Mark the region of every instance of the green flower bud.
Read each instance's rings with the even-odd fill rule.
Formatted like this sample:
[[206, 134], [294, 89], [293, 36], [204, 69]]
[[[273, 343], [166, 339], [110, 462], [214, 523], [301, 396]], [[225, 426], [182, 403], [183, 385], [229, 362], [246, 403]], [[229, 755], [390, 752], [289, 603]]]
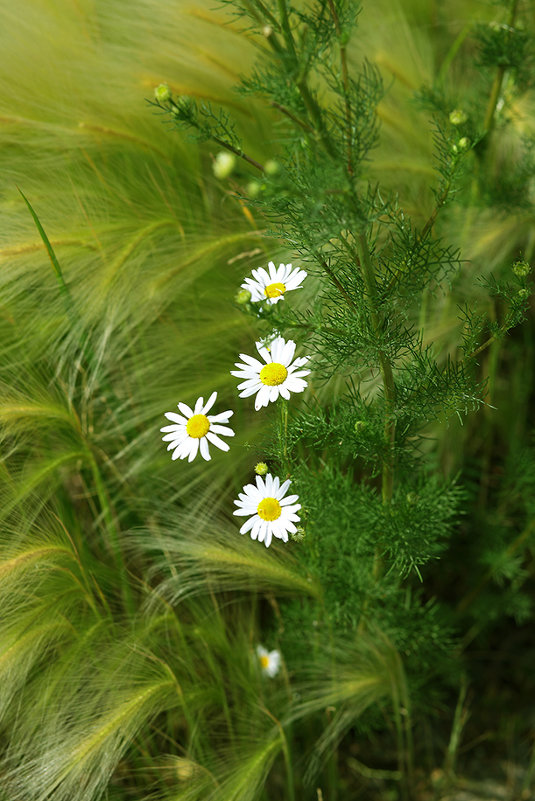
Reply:
[[354, 430], [356, 434], [360, 434], [363, 430], [365, 428], [366, 424], [364, 421], [360, 420], [354, 423]]
[[265, 174], [269, 176], [273, 176], [277, 175], [280, 171], [280, 166], [278, 162], [274, 160], [268, 160], [264, 166], [264, 170]]
[[257, 475], [264, 476], [268, 473], [268, 466], [265, 462], [260, 462], [255, 465], [255, 466], [254, 470]]
[[417, 495], [416, 493], [411, 491], [412, 492], [407, 493], [406, 498], [407, 503], [411, 505], [413, 505], [417, 500]]
[[466, 137], [462, 137], [458, 142], [458, 146], [460, 150], [467, 150], [470, 146], [470, 140]]
[[235, 297], [235, 302], [241, 305], [245, 305], [250, 302], [252, 296], [250, 291], [246, 289], [240, 289], [237, 293]]
[[213, 166], [213, 172], [216, 178], [221, 179], [227, 178], [234, 170], [236, 159], [235, 155], [229, 152], [221, 151], [216, 156]]
[[450, 113], [449, 118], [451, 124], [457, 126], [461, 125], [466, 122], [468, 118], [466, 113], [461, 109], [455, 109]]
[[523, 278], [528, 276], [531, 270], [530, 266], [527, 262], [523, 260], [519, 260], [513, 264], [513, 270], [514, 274], [518, 277]]
[[518, 291], [518, 297], [522, 300], [527, 300], [530, 296], [530, 292], [528, 289], [524, 288]]
[[252, 180], [247, 185], [247, 192], [250, 198], [254, 199], [258, 196], [261, 190], [261, 185], [258, 181]]
[[171, 97], [171, 92], [168, 85], [165, 83], [160, 83], [154, 90], [154, 95], [156, 100], [160, 103], [164, 103], [168, 101]]

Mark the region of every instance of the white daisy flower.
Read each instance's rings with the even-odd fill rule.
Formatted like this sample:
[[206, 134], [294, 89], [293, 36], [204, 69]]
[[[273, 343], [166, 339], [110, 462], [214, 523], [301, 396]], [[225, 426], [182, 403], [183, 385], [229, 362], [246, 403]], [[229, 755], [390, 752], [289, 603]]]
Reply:
[[273, 537], [288, 542], [288, 532], [293, 533], [297, 531], [295, 523], [300, 523], [300, 518], [296, 513], [302, 506], [295, 503], [298, 499], [297, 495], [284, 496], [292, 483], [288, 479], [281, 485], [278, 477], [274, 477], [268, 473], [263, 480], [262, 476], [256, 475], [256, 485], [250, 484], [243, 487], [243, 492], [239, 494], [239, 500], [233, 501], [238, 508], [232, 513], [239, 516], [250, 516], [240, 529], [240, 533], [244, 534], [250, 531], [251, 539], [263, 542], [268, 548]]
[[281, 655], [279, 651], [273, 650], [269, 652], [263, 646], [258, 645], [256, 649], [257, 656], [259, 661], [262, 673], [272, 678], [277, 674], [280, 668]]
[[278, 399], [279, 395], [288, 400], [292, 392], [301, 392], [306, 388], [307, 384], [303, 377], [309, 374], [311, 370], [298, 370], [308, 362], [308, 357], [298, 357], [292, 364], [296, 343], [290, 340], [287, 342], [279, 336], [273, 340], [268, 349], [260, 342], [256, 342], [256, 347], [265, 364], [255, 358], [244, 354], [239, 354], [244, 363], [234, 363], [238, 370], [230, 371], [233, 376], [245, 379], [242, 383], [238, 385], [239, 397], [248, 397], [256, 393], [255, 408], [257, 410]]
[[173, 423], [160, 429], [166, 435], [161, 438], [169, 443], [166, 450], [174, 450], [172, 460], [188, 458], [189, 462], [193, 461], [199, 451], [204, 460], [210, 460], [209, 442], [224, 451], [229, 451], [229, 445], [217, 435], [234, 436], [234, 430], [220, 423], [227, 423], [234, 412], [230, 410], [214, 415], [206, 415], [217, 399], [217, 392], [213, 392], [205, 405], [203, 397], [198, 397], [193, 410], [183, 402], [178, 403], [178, 408], [182, 415], [171, 412], [165, 413], [165, 417]]
[[247, 278], [241, 286], [251, 293], [252, 302], [265, 301], [269, 304], [273, 304], [284, 298], [284, 292], [301, 288], [302, 282], [307, 276], [306, 272], [297, 268], [292, 270], [292, 264], [280, 264], [277, 269], [272, 261], [268, 263], [269, 272], [262, 268], [252, 270], [253, 278]]

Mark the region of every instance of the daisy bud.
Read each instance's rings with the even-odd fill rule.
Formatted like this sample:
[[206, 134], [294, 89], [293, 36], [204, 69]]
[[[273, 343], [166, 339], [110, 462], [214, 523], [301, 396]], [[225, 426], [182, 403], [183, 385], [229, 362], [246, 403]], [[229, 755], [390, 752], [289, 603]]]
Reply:
[[171, 93], [169, 87], [166, 83], [160, 83], [154, 90], [154, 95], [156, 100], [160, 103], [164, 103], [168, 101], [171, 97]]
[[457, 126], [461, 125], [466, 122], [468, 118], [466, 113], [461, 109], [455, 109], [450, 113], [449, 118], [451, 124]]
[[460, 150], [467, 150], [470, 146], [470, 141], [467, 137], [463, 137], [458, 141], [458, 146]]
[[262, 29], [262, 34], [267, 38], [268, 38], [272, 35], [273, 31], [273, 30], [272, 26], [268, 25], [264, 25]]
[[220, 151], [216, 157], [213, 166], [213, 172], [216, 178], [221, 179], [227, 178], [233, 172], [237, 158], [231, 153], [224, 151]]
[[356, 434], [360, 434], [364, 428], [365, 428], [366, 424], [364, 421], [360, 420], [354, 424], [354, 430]]
[[265, 174], [271, 177], [277, 175], [280, 171], [280, 166], [278, 162], [274, 160], [268, 160], [264, 166], [264, 170]]
[[251, 292], [245, 289], [240, 289], [237, 293], [235, 297], [235, 302], [240, 305], [245, 305], [249, 303], [251, 299]]
[[527, 262], [523, 260], [519, 260], [513, 264], [513, 271], [516, 276], [520, 278], [523, 278], [528, 276], [531, 270], [530, 266]]
[[417, 497], [416, 493], [411, 491], [412, 492], [407, 493], [406, 498], [407, 503], [411, 505], [412, 505], [417, 502]]
[[246, 188], [248, 193], [249, 197], [253, 199], [257, 197], [262, 189], [261, 184], [257, 181], [252, 180], [248, 183]]
[[260, 462], [255, 465], [255, 466], [254, 470], [257, 475], [263, 476], [267, 474], [268, 470], [268, 466], [265, 462]]
[[529, 290], [524, 288], [518, 291], [518, 297], [522, 300], [526, 300], [529, 298], [530, 294]]

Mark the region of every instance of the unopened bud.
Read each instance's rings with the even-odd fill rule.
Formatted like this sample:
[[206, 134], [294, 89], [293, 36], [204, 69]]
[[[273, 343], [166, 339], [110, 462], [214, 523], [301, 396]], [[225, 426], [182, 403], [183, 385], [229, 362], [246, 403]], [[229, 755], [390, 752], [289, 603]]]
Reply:
[[366, 424], [363, 420], [358, 420], [354, 425], [354, 430], [356, 434], [360, 434], [363, 430], [365, 428]]
[[523, 260], [519, 260], [513, 264], [513, 271], [516, 276], [522, 278], [526, 277], [530, 273], [531, 269], [529, 264]]
[[235, 301], [240, 305], [245, 305], [250, 302], [252, 296], [250, 291], [246, 289], [240, 289], [237, 293], [235, 297]]
[[251, 180], [247, 185], [247, 192], [249, 197], [253, 199], [257, 197], [261, 190], [261, 184], [257, 181]]
[[466, 113], [461, 109], [455, 109], [450, 113], [449, 117], [450, 123], [456, 126], [461, 125], [466, 122], [468, 118]]
[[407, 503], [411, 505], [412, 505], [417, 501], [417, 497], [416, 493], [411, 491], [412, 492], [407, 493], [406, 498]]
[[462, 137], [458, 142], [458, 146], [460, 150], [467, 150], [470, 146], [470, 140], [466, 137]]
[[164, 103], [168, 101], [171, 96], [171, 92], [168, 85], [165, 83], [160, 83], [154, 90], [154, 95], [156, 100], [160, 103]]
[[227, 178], [233, 171], [236, 163], [236, 157], [231, 153], [223, 151], [216, 155], [213, 165], [213, 172], [216, 178], [221, 179]]
[[264, 25], [262, 29], [262, 34], [267, 38], [268, 38], [272, 35], [273, 31], [273, 30], [272, 26], [268, 25]]
[[268, 160], [264, 166], [264, 171], [266, 175], [270, 176], [274, 176], [280, 172], [280, 166], [278, 162], [274, 160]]
[[523, 288], [518, 291], [518, 297], [522, 300], [526, 300], [530, 297], [530, 292], [527, 288]]
[[255, 465], [255, 466], [254, 470], [257, 475], [264, 476], [268, 473], [268, 466], [265, 462], [260, 462]]

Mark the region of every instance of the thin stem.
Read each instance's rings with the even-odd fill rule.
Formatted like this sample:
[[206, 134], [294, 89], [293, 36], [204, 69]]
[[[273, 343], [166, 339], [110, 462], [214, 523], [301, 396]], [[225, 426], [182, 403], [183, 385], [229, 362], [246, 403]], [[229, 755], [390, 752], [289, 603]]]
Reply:
[[[390, 503], [393, 494], [394, 478], [394, 459], [395, 427], [396, 423], [394, 415], [395, 401], [395, 385], [391, 363], [384, 351], [380, 348], [378, 352], [385, 396], [385, 413], [384, 438], [387, 451], [383, 461], [382, 482], [382, 498], [385, 505]], [[376, 335], [380, 333], [380, 324], [376, 309], [377, 303], [377, 293], [374, 270], [365, 234], [359, 234], [357, 241], [361, 269], [369, 300], [371, 321]]]
[[314, 134], [314, 129], [309, 125], [294, 114], [288, 109], [275, 101], [272, 101], [268, 104], [272, 107], [278, 110], [290, 119], [299, 126], [305, 131], [310, 134]]
[[[502, 89], [503, 81], [507, 67], [499, 65], [493, 83], [486, 111], [483, 127], [485, 135], [491, 130], [494, 124], [495, 114], [497, 106]], [[508, 28], [513, 28], [515, 23], [517, 11], [518, 11], [519, 0], [513, 0], [507, 24]]]
[[294, 60], [297, 61], [295, 46], [292, 32], [290, 27], [288, 11], [286, 3], [286, 0], [277, 0], [280, 18], [281, 27], [283, 32], [286, 44], [289, 51]]
[[[347, 64], [347, 57], [346, 46], [340, 42], [340, 57], [346, 120], [347, 143], [347, 170], [349, 175], [353, 176], [354, 171], [352, 161], [352, 141], [351, 134], [352, 120], [351, 107], [349, 99], [349, 76]], [[333, 0], [328, 0], [329, 7], [334, 23], [337, 35], [340, 40], [342, 32], [338, 15]]]
[[237, 156], [241, 158], [262, 172], [264, 172], [264, 166], [243, 152], [218, 137], [212, 136], [211, 139], [221, 146], [233, 153]]

